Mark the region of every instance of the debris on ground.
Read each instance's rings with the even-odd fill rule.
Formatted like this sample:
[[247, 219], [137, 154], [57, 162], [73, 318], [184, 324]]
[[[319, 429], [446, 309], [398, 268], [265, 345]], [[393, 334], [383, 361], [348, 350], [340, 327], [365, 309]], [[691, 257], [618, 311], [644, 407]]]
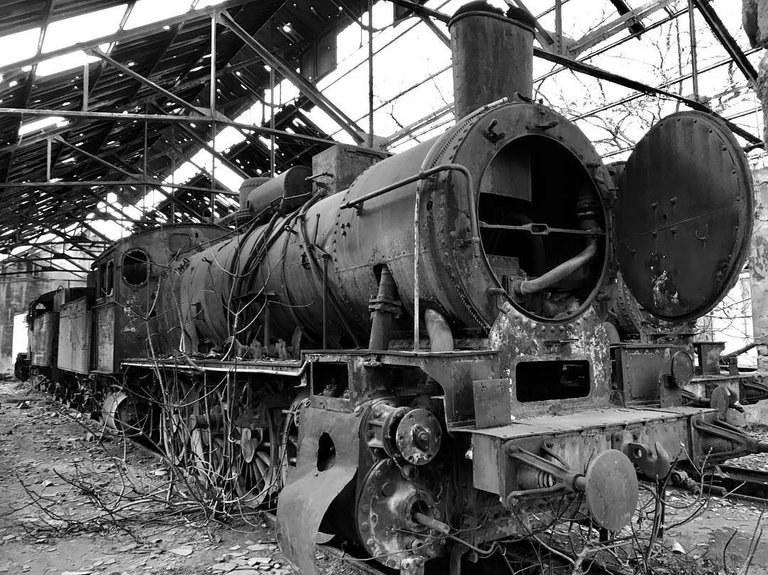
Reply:
[[[120, 479], [128, 476], [145, 485], [168, 486], [169, 469], [158, 456], [145, 448], [102, 433], [99, 424], [33, 390], [28, 384], [0, 379], [0, 574], [59, 575], [204, 575], [224, 573], [235, 575], [287, 575], [292, 572], [277, 546], [274, 529], [256, 511], [226, 525], [181, 514], [147, 514], [143, 524], [88, 520], [98, 515], [90, 497], [82, 490], [95, 489], [119, 491]], [[321, 567], [324, 572], [340, 575], [353, 572], [350, 566], [334, 559], [335, 563], [326, 560]]]

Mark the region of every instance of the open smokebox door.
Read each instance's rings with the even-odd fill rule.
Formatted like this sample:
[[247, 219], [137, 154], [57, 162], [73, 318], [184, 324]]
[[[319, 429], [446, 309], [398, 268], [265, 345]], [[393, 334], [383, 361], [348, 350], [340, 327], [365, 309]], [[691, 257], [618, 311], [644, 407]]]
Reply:
[[711, 311], [735, 283], [746, 259], [752, 229], [753, 197], [750, 171], [746, 157], [735, 138], [723, 121], [702, 112], [688, 111], [670, 115], [654, 125], [638, 144], [629, 159], [620, 180], [615, 212], [616, 259], [627, 286], [645, 311], [665, 321], [678, 322], [693, 320]]

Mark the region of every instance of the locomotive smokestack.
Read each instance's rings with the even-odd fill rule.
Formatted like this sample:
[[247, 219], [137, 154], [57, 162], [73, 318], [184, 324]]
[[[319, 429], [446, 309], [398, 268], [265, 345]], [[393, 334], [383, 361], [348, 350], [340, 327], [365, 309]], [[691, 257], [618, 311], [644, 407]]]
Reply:
[[510, 8], [506, 15], [483, 0], [469, 3], [458, 10], [449, 23], [453, 64], [454, 92], [454, 112], [457, 120], [485, 105], [505, 97], [511, 97], [516, 93], [529, 99], [532, 95], [533, 30], [535, 22], [531, 16], [521, 9]]

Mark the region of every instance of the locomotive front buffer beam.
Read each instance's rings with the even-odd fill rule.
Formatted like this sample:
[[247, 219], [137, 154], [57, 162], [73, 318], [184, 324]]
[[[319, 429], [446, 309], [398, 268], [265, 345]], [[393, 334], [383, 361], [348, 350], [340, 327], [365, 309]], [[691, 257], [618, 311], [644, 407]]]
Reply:
[[758, 441], [725, 421], [716, 411], [691, 408], [661, 409], [636, 409], [590, 410], [568, 415], [544, 416], [521, 421], [502, 427], [472, 431], [472, 447], [467, 456], [473, 460], [473, 484], [476, 489], [497, 495], [502, 506], [512, 511], [529, 501], [567, 494], [583, 494], [582, 508], [597, 525], [610, 531], [620, 530], [630, 521], [638, 501], [638, 476], [651, 481], [663, 481], [673, 468], [703, 468], [746, 453], [768, 452], [768, 443]]

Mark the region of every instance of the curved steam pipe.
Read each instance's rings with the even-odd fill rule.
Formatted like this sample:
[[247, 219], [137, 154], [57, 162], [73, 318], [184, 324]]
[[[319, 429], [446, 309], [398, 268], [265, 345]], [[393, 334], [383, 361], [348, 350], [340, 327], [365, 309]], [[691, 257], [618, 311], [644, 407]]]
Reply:
[[444, 316], [433, 309], [429, 308], [424, 312], [425, 323], [430, 343], [430, 350], [433, 352], [445, 352], [454, 350], [454, 341], [451, 328]]
[[515, 295], [520, 296], [525, 296], [534, 294], [543, 291], [567, 277], [588, 263], [597, 254], [597, 247], [596, 242], [592, 241], [587, 246], [580, 254], [564, 262], [538, 278], [531, 280], [518, 281], [514, 283], [513, 288]]

